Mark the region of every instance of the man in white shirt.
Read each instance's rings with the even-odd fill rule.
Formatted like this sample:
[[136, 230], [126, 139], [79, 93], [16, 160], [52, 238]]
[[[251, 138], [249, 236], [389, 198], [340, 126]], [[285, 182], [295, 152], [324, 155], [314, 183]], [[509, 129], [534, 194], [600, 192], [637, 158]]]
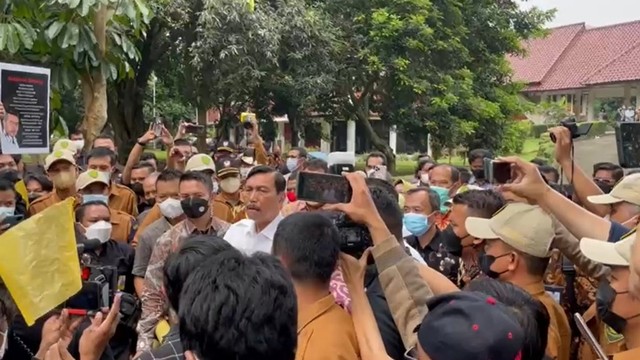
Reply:
[[282, 219], [280, 213], [285, 197], [286, 182], [282, 174], [273, 168], [266, 166], [255, 166], [247, 176], [244, 188], [246, 203], [246, 212], [248, 219], [241, 220], [230, 227], [224, 237], [234, 247], [247, 254], [258, 252], [271, 253], [273, 237], [279, 223]]
[[6, 154], [19, 154], [20, 150], [17, 138], [18, 133], [20, 124], [18, 116], [12, 113], [5, 111], [4, 106], [0, 102], [0, 118], [2, 118], [2, 130], [0, 139], [2, 148], [2, 152]]

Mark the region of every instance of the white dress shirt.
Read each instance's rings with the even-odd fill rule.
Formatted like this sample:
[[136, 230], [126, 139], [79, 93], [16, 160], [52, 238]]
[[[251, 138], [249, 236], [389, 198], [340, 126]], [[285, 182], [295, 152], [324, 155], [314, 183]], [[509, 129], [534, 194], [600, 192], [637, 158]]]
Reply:
[[18, 142], [16, 138], [7, 134], [3, 131], [2, 130], [1, 143], [2, 152], [6, 154], [19, 154], [20, 152], [20, 148]]
[[279, 223], [284, 218], [279, 214], [272, 222], [259, 233], [256, 232], [255, 222], [250, 219], [244, 219], [230, 226], [225, 235], [224, 239], [237, 249], [248, 255], [259, 252], [271, 253], [274, 235]]

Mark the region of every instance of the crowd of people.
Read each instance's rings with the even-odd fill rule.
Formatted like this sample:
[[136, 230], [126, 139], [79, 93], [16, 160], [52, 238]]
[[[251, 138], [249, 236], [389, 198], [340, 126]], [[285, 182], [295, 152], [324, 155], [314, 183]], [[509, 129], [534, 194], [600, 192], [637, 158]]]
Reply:
[[[572, 315], [580, 313], [605, 353], [617, 360], [640, 359], [640, 287], [634, 229], [640, 220], [640, 174], [628, 173], [614, 163], [597, 163], [590, 175], [573, 162], [569, 129], [558, 127], [550, 130], [557, 138], [555, 152], [557, 168], [541, 160], [528, 162], [518, 158], [499, 158], [511, 166], [511, 180], [505, 183], [489, 182], [484, 173], [484, 160], [494, 155], [478, 148], [468, 153], [468, 168], [438, 163], [426, 155], [418, 158], [413, 179], [367, 180], [388, 162], [383, 153], [369, 153], [364, 170], [344, 174], [352, 189], [350, 203], [326, 204], [298, 199], [295, 186], [299, 173], [330, 173], [325, 155], [296, 146], [283, 155], [277, 147], [266, 147], [254, 123], [244, 149], [224, 140], [207, 149], [196, 149], [180, 129], [175, 137], [164, 128], [159, 136], [153, 129], [141, 135], [122, 167], [118, 162], [116, 144], [105, 134], [86, 145], [80, 131], [56, 142], [41, 167], [25, 166], [20, 156], [0, 154], [0, 219], [21, 214], [27, 219], [66, 199], [73, 198], [78, 236], [99, 241], [99, 246], [84, 251], [93, 263], [117, 268], [118, 286], [111, 308], [90, 317], [76, 317], [62, 306], [27, 327], [5, 286], [0, 286], [0, 359], [186, 359], [190, 360], [251, 359], [311, 360], [320, 359], [542, 360], [599, 359], [595, 346], [584, 340]], [[341, 245], [342, 232], [327, 214], [339, 211], [368, 232], [371, 243], [363, 253], [347, 253]], [[132, 320], [119, 316], [123, 293], [133, 295], [139, 306]], [[153, 142], [161, 143], [167, 150], [166, 165], [145, 149]], [[25, 200], [14, 187], [21, 178], [29, 191]], [[0, 232], [10, 231], [10, 224], [0, 223]]]

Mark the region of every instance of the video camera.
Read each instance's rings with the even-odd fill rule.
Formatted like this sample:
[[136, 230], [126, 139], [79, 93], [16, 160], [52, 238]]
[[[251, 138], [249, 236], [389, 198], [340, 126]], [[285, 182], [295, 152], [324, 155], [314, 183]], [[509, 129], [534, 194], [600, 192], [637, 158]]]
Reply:
[[352, 221], [346, 214], [339, 212], [327, 212], [325, 213], [336, 227], [338, 228], [340, 236], [340, 251], [356, 258], [360, 258], [366, 249], [373, 246], [373, 242], [370, 233], [366, 227]]
[[[591, 128], [592, 123], [584, 123], [579, 126], [577, 122], [575, 117], [569, 117], [560, 121], [560, 125], [566, 128], [570, 131], [571, 136], [572, 140], [588, 134]], [[554, 134], [550, 134], [550, 138], [553, 143], [556, 143], [557, 140]]]
[[[76, 225], [76, 240], [81, 269], [82, 287], [80, 291], [68, 299], [63, 305], [71, 315], [83, 316], [87, 315], [91, 316], [112, 305], [115, 295], [124, 289], [124, 284], [119, 277], [117, 266], [106, 266], [95, 263], [92, 251], [100, 246], [101, 242], [96, 239], [87, 239]], [[134, 330], [141, 311], [137, 300], [134, 295], [121, 292], [120, 312], [121, 316], [120, 323]]]

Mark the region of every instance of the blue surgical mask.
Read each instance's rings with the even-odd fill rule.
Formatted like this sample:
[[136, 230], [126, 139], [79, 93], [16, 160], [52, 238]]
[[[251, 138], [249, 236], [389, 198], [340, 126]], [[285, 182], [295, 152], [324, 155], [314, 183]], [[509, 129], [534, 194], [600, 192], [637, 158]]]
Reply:
[[449, 189], [441, 187], [435, 186], [431, 186], [430, 189], [434, 191], [439, 197], [440, 201], [440, 211], [441, 213], [445, 213], [448, 211], [448, 207], [444, 204], [450, 199], [449, 193]]
[[83, 202], [83, 204], [90, 202], [97, 201], [102, 202], [108, 205], [108, 197], [107, 195], [99, 194], [86, 194], [82, 196]]
[[15, 207], [0, 207], [0, 217], [5, 217], [14, 216], [15, 214]]
[[286, 166], [289, 171], [292, 172], [297, 168], [298, 164], [298, 159], [294, 158], [288, 158], [286, 162]]
[[428, 231], [429, 227], [429, 223], [427, 215], [412, 213], [406, 213], [403, 218], [403, 223], [406, 229], [413, 235], [418, 237], [424, 235]]

